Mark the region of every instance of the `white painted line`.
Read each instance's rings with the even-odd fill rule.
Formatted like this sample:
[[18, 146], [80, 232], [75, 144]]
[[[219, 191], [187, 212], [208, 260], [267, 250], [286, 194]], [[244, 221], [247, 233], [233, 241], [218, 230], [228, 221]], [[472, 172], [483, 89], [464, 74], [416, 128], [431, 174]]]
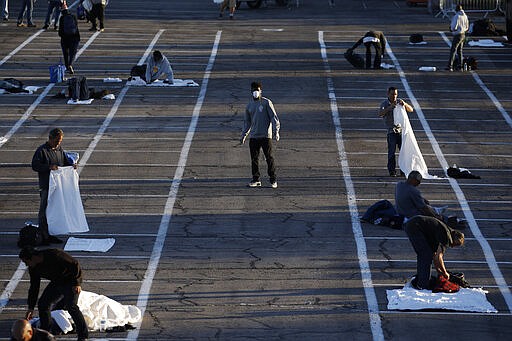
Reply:
[[[222, 31], [218, 31], [216, 35], [208, 63], [204, 75], [197, 101], [193, 111], [191, 122], [183, 145], [182, 150], [176, 171], [169, 192], [168, 199], [165, 206], [158, 231], [158, 235], [156, 239], [148, 266], [145, 274], [143, 283], [140, 289], [137, 304], [143, 317], [145, 313], [154, 277], [157, 270], [165, 240], [171, 221], [174, 205], [182, 179], [191, 145], [195, 132], [200, 113], [206, 94], [208, 83], [218, 50]], [[129, 332], [127, 339], [135, 341], [138, 337], [142, 321], [136, 325], [136, 329]]]
[[22, 278], [26, 269], [26, 267], [24, 263], [20, 261], [17, 269], [9, 281], [2, 294], [0, 297], [0, 315], [6, 306], [7, 305], [12, 294], [16, 288], [19, 282]]
[[386, 310], [381, 312], [383, 314], [397, 314], [420, 315], [454, 315], [477, 316], [488, 316], [493, 318], [497, 316], [512, 316], [512, 314], [508, 313], [479, 313], [477, 312], [473, 313], [469, 312], [449, 311], [437, 311], [433, 312], [427, 311], [398, 311]]
[[[476, 82], [484, 91], [491, 100], [498, 110], [502, 115], [507, 124], [512, 128], [512, 119], [509, 114], [504, 108], [499, 101], [495, 96], [483, 82], [475, 71], [470, 71], [471, 75], [472, 75]], [[448, 46], [451, 46], [451, 42], [449, 40], [446, 36], [444, 32], [438, 32], [441, 36]]]
[[324, 42], [323, 31], [318, 31], [318, 39], [327, 80], [328, 93], [333, 123], [335, 127], [335, 133], [340, 163], [347, 192], [347, 199], [349, 207], [352, 225], [352, 229], [356, 243], [362, 282], [366, 298], [373, 340], [384, 340], [384, 336], [381, 321], [379, 314], [379, 308], [374, 288], [372, 282], [370, 266], [367, 257], [367, 250], [359, 218], [355, 190], [352, 181], [343, 139], [342, 131], [335, 91], [325, 44]]
[[[418, 261], [415, 259], [408, 260], [406, 259], [369, 259], [370, 262], [377, 262], [375, 263], [381, 262], [408, 263], [415, 263]], [[444, 260], [444, 263], [459, 264], [487, 264], [487, 261], [474, 261], [454, 260]], [[500, 261], [499, 264], [509, 265], [512, 264], [512, 262], [508, 261]]]
[[[474, 236], [478, 240], [490, 270], [501, 292], [510, 312], [512, 312], [512, 295], [510, 290], [498, 265], [492, 249], [480, 230], [466, 198], [458, 183], [455, 179], [447, 177], [456, 195], [462, 210], [470, 228]], [[393, 52], [389, 44], [386, 47], [389, 56], [392, 60], [399, 74], [402, 83], [410, 99], [412, 104], [436, 155], [439, 162], [445, 171], [448, 167], [448, 163], [445, 158], [437, 141], [434, 136], [418, 102], [417, 101], [409, 85], [405, 74]]]
[[39, 30], [27, 39], [15, 49], [11, 52], [5, 57], [0, 61], [0, 66], [2, 65], [18, 52], [22, 49], [34, 39], [41, 34], [41, 33], [45, 31], [41, 29], [42, 30]]

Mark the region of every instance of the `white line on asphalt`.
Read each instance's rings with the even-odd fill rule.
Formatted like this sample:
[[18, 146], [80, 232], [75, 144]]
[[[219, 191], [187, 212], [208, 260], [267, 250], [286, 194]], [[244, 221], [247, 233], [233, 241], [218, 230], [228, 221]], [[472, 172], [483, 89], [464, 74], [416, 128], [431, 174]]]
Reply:
[[335, 132], [341, 166], [347, 192], [347, 197], [351, 219], [353, 232], [357, 248], [361, 276], [367, 303], [371, 329], [374, 340], [384, 340], [384, 336], [381, 321], [379, 314], [379, 309], [375, 291], [372, 282], [370, 266], [367, 257], [367, 250], [359, 218], [355, 190], [352, 181], [343, 139], [342, 131], [335, 91], [326, 49], [323, 35], [323, 31], [319, 31], [318, 36], [324, 67], [326, 73], [328, 92], [333, 123], [335, 127]]
[[0, 66], [2, 65], [29, 43], [43, 32], [45, 31], [41, 29], [42, 30], [39, 30], [27, 39], [15, 49], [11, 52], [5, 57], [0, 61]]
[[26, 267], [24, 263], [20, 261], [17, 269], [9, 281], [2, 294], [0, 297], [0, 315], [6, 306], [12, 294], [16, 288], [19, 282], [22, 278], [26, 269]]
[[[494, 104], [498, 110], [502, 115], [504, 119], [511, 128], [512, 128], [512, 119], [509, 114], [504, 108], [501, 104], [500, 102], [495, 96], [483, 82], [475, 71], [471, 71], [471, 75], [472, 75], [476, 82], [484, 91]], [[438, 32], [446, 43], [447, 43], [447, 45], [451, 47], [451, 43], [446, 36], [444, 32]], [[511, 308], [511, 306], [508, 307]]]
[[[501, 292], [510, 312], [512, 312], [512, 294], [505, 280], [496, 260], [492, 249], [480, 230], [466, 198], [457, 181], [452, 178], [447, 178], [452, 187], [456, 195], [463, 213], [474, 236], [478, 240], [490, 270]], [[420, 106], [413, 93], [410, 87], [405, 74], [393, 52], [389, 44], [386, 47], [389, 56], [392, 60], [399, 74], [402, 83], [409, 97], [417, 115], [420, 120], [425, 132], [429, 139], [431, 145], [443, 169], [448, 169], [448, 163], [445, 158], [437, 141], [433, 134]]]
[[[203, 103], [205, 98], [208, 84], [217, 53], [222, 31], [218, 31], [216, 35], [207, 66], [203, 78], [199, 95], [194, 108], [189, 128], [185, 138], [180, 157], [169, 192], [168, 199], [165, 206], [158, 231], [158, 235], [156, 239], [148, 266], [144, 277], [144, 281], [140, 289], [137, 304], [143, 317], [145, 313], [154, 276], [157, 270], [165, 240], [171, 221], [174, 205], [182, 179], [190, 149]], [[128, 332], [128, 340], [134, 340], [138, 337], [142, 321], [136, 325], [136, 329]]]

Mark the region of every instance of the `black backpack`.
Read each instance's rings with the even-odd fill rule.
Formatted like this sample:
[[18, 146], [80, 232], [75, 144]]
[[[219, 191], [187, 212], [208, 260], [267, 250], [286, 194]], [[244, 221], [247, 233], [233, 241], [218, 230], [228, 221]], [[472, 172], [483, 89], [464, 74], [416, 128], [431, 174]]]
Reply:
[[20, 230], [19, 234], [19, 238], [17, 243], [18, 247], [23, 248], [27, 246], [37, 246], [42, 244], [43, 240], [43, 236], [38, 226], [35, 226], [30, 223], [26, 223], [24, 227]]
[[90, 98], [89, 89], [86, 77], [82, 76], [80, 76], [76, 78], [72, 78], [68, 79], [68, 94], [71, 99], [76, 100], [86, 100]]
[[64, 35], [71, 36], [75, 35], [77, 33], [78, 29], [74, 16], [70, 14], [68, 14], [63, 16], [62, 21], [62, 26], [63, 30], [62, 31]]

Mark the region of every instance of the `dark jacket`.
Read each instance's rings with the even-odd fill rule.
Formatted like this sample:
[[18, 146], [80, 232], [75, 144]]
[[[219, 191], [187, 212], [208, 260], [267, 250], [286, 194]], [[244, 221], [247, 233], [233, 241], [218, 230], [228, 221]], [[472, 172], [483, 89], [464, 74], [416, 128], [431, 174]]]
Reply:
[[43, 256], [43, 260], [41, 263], [29, 268], [30, 281], [30, 285], [28, 297], [28, 306], [30, 310], [33, 310], [37, 302], [40, 286], [41, 277], [64, 286], [80, 286], [82, 282], [82, 272], [79, 262], [67, 253], [59, 249], [48, 249], [40, 251]]
[[382, 55], [386, 54], [385, 53], [387, 41], [384, 35], [381, 31], [369, 31], [352, 46], [351, 50], [353, 50], [363, 43], [364, 38], [371, 37], [373, 37], [379, 39], [380, 43], [379, 43]]
[[[61, 16], [59, 20], [59, 29], [58, 33], [62, 40], [69, 41], [80, 41], [80, 33], [78, 27], [78, 23], [77, 19], [75, 15], [68, 12], [67, 13], [63, 11]], [[63, 22], [69, 18], [67, 17], [71, 17], [76, 27], [76, 33], [74, 34], [65, 34], [64, 31], [64, 26]]]
[[38, 173], [39, 179], [39, 186], [41, 189], [45, 189], [49, 188], [50, 165], [56, 165], [60, 167], [64, 166], [68, 166], [72, 165], [67, 159], [65, 155], [64, 151], [60, 145], [54, 150], [46, 143], [38, 147], [32, 158], [32, 169]]

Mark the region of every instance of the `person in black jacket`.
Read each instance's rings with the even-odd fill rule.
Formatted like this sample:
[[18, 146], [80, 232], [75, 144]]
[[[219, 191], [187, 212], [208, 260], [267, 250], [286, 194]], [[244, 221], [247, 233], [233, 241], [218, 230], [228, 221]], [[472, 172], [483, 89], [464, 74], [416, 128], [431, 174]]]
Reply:
[[[19, 257], [27, 266], [29, 270], [30, 280], [30, 286], [28, 294], [28, 308], [25, 317], [28, 321], [33, 317], [34, 309], [37, 302], [38, 307], [41, 329], [49, 331], [52, 323], [51, 311], [57, 304], [64, 309], [68, 311], [74, 322], [79, 341], [88, 339], [88, 329], [84, 317], [77, 304], [80, 292], [81, 292], [82, 272], [79, 262], [61, 249], [55, 249], [37, 250], [32, 247], [26, 247], [19, 252]], [[44, 290], [38, 301], [41, 278], [48, 279], [50, 282]]]
[[373, 65], [373, 69], [381, 69], [381, 60], [385, 53], [386, 45], [386, 39], [383, 33], [379, 31], [368, 31], [365, 35], [354, 44], [348, 51], [352, 51], [356, 49], [359, 45], [364, 44], [366, 48], [366, 68], [369, 69], [371, 68], [371, 47], [373, 46], [375, 50], [375, 57]]
[[48, 203], [48, 196], [50, 176], [51, 170], [56, 170], [60, 167], [73, 165], [67, 158], [61, 146], [64, 134], [60, 128], [54, 128], [49, 133], [48, 141], [38, 147], [33, 156], [32, 161], [32, 169], [38, 173], [39, 180], [40, 202], [39, 214], [38, 215], [39, 225], [43, 238], [43, 244], [47, 245], [50, 243], [62, 243], [62, 240], [54, 236], [49, 235], [48, 228], [48, 224], [46, 214], [46, 210]]
[[76, 55], [80, 40], [80, 32], [79, 32], [77, 19], [75, 15], [70, 13], [65, 2], [62, 7], [61, 17], [59, 21], [59, 35], [61, 38], [61, 46], [63, 54], [65, 64], [67, 72], [73, 75], [74, 71], [72, 64]]
[[55, 337], [47, 331], [32, 327], [29, 321], [25, 319], [22, 319], [15, 321], [11, 329], [11, 341], [56, 341]]

